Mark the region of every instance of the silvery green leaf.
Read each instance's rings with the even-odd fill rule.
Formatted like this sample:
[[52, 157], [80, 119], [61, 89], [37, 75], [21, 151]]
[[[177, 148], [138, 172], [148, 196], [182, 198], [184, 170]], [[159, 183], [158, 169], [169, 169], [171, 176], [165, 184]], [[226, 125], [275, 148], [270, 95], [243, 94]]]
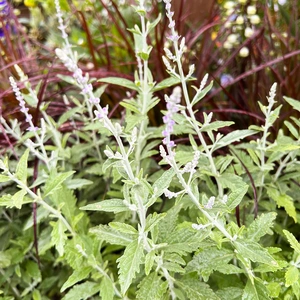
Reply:
[[205, 97], [206, 95], [211, 89], [213, 85], [213, 81], [211, 81], [209, 85], [203, 89], [198, 89], [191, 103], [191, 106], [193, 106]]
[[276, 187], [274, 187], [271, 186], [267, 188], [267, 192], [270, 198], [272, 198], [276, 203], [278, 207], [283, 207], [289, 216], [293, 218], [296, 223], [297, 221], [297, 216], [296, 209], [295, 207], [293, 198], [286, 194], [282, 194]]
[[26, 149], [26, 150], [20, 159], [17, 165], [16, 170], [16, 176], [21, 182], [26, 184], [27, 178], [27, 168], [29, 152], [29, 149]]
[[274, 258], [268, 253], [268, 251], [259, 244], [255, 242], [247, 240], [236, 240], [234, 243], [235, 247], [240, 255], [244, 257], [245, 258], [249, 259], [254, 262], [258, 262], [262, 263], [276, 267], [278, 264]]
[[146, 27], [147, 29], [147, 33], [149, 33], [154, 29], [161, 19], [161, 14], [159, 13], [158, 17], [152, 22], [147, 21]]
[[137, 235], [138, 233], [138, 231], [132, 226], [128, 224], [119, 222], [110, 222], [109, 225], [112, 228], [118, 231], [126, 234], [130, 234]]
[[270, 229], [273, 225], [273, 223], [276, 218], [277, 214], [272, 212], [273, 213], [270, 213], [262, 214], [251, 223], [247, 230], [247, 239], [257, 242], [261, 239], [260, 238], [267, 234], [272, 234], [272, 232]]
[[124, 295], [127, 291], [133, 280], [140, 269], [140, 265], [143, 263], [144, 257], [144, 251], [142, 243], [138, 242], [137, 238], [127, 246], [125, 250], [123, 255], [117, 260], [118, 264], [119, 272], [119, 279], [121, 287], [122, 294]]
[[166, 281], [162, 281], [161, 277], [156, 273], [158, 272], [153, 272], [149, 275], [144, 277], [143, 279], [138, 286], [138, 290], [136, 294], [136, 299], [139, 300], [161, 300], [165, 298], [163, 296], [167, 290], [168, 285]]
[[27, 191], [23, 189], [19, 191], [14, 194], [11, 199], [12, 201], [12, 205], [19, 209], [21, 209], [23, 202], [24, 197], [27, 193]]
[[135, 235], [122, 233], [106, 225], [99, 225], [99, 226], [91, 228], [89, 231], [97, 236], [97, 238], [108, 243], [117, 245], [126, 246], [133, 242]]
[[213, 291], [208, 284], [202, 282], [197, 278], [196, 278], [185, 276], [185, 277], [176, 281], [177, 285], [184, 291], [187, 296], [186, 300], [187, 299], [192, 300], [220, 300], [220, 299]]
[[239, 141], [244, 138], [255, 134], [258, 131], [254, 130], [238, 130], [234, 131], [221, 138], [213, 147], [214, 150], [227, 146], [235, 142]]
[[248, 280], [242, 296], [242, 300], [270, 300], [269, 294], [267, 289], [265, 285], [260, 281], [256, 279], [254, 279], [253, 284], [249, 278]]
[[80, 284], [75, 285], [62, 299], [63, 300], [85, 300], [89, 299], [95, 294], [99, 292], [100, 288], [100, 287], [99, 283], [88, 281], [85, 282]]
[[114, 298], [114, 287], [112, 281], [106, 277], [103, 277], [103, 278], [100, 285], [100, 290], [101, 300], [113, 300]]
[[63, 285], [61, 288], [60, 292], [62, 293], [63, 292], [68, 288], [72, 286], [78, 282], [83, 280], [87, 278], [93, 269], [91, 266], [87, 266], [74, 271]]
[[152, 230], [152, 228], [160, 222], [166, 215], [166, 213], [157, 214], [155, 211], [154, 213], [147, 216], [146, 223], [145, 232]]
[[64, 252], [64, 246], [67, 239], [67, 237], [65, 233], [66, 229], [66, 228], [62, 221], [60, 220], [56, 221], [58, 222], [50, 222], [50, 224], [53, 228], [51, 235], [53, 244], [54, 244], [60, 256], [63, 256]]
[[171, 77], [167, 78], [163, 80], [157, 84], [155, 86], [153, 89], [154, 92], [157, 91], [167, 88], [180, 83], [180, 79], [176, 77]]
[[145, 273], [147, 277], [151, 271], [152, 268], [154, 263], [155, 257], [155, 251], [151, 250], [153, 251], [148, 252], [145, 257]]
[[129, 89], [135, 90], [138, 91], [139, 89], [135, 84], [135, 83], [129, 80], [124, 78], [114, 77], [106, 77], [108, 78], [103, 78], [98, 80], [98, 82], [102, 82], [110, 84], [113, 84], [125, 87]]
[[296, 253], [300, 255], [300, 244], [297, 240], [293, 234], [286, 230], [283, 230], [283, 231], [289, 242], [291, 246], [295, 251]]
[[74, 171], [68, 171], [70, 172], [66, 172], [58, 174], [54, 174], [54, 173], [50, 175], [46, 183], [44, 192], [43, 196], [45, 197], [51, 194], [56, 190], [60, 188], [64, 181], [73, 174], [76, 172]]
[[289, 97], [283, 96], [283, 97], [285, 100], [286, 101], [295, 109], [298, 111], [300, 111], [300, 104], [299, 100], [295, 100], [295, 99]]
[[110, 200], [105, 200], [95, 203], [89, 204], [80, 208], [81, 210], [85, 210], [102, 211], [118, 213], [120, 212], [129, 211], [129, 210], [128, 206], [125, 205], [122, 199], [108, 199]]
[[299, 281], [299, 278], [300, 276], [298, 268], [296, 266], [290, 265], [292, 266], [289, 266], [286, 272], [285, 277], [285, 286], [288, 287]]
[[168, 188], [175, 174], [175, 171], [171, 168], [168, 170], [163, 172], [163, 174], [154, 182], [153, 186], [153, 190], [154, 192], [156, 197], [160, 197], [163, 193], [166, 188]]

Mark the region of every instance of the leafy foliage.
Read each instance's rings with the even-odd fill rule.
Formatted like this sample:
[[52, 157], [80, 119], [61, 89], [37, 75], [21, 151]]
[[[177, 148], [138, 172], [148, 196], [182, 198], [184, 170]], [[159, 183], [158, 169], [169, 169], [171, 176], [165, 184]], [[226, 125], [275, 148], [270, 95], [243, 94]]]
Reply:
[[[39, 85], [34, 89], [20, 67], [16, 66], [14, 71], [23, 83], [25, 92], [10, 80], [30, 132], [24, 133], [24, 123], [1, 117], [3, 136], [10, 145], [0, 159], [0, 215], [0, 292], [4, 299], [152, 299], [156, 300], [179, 299], [288, 299], [291, 294], [300, 299], [299, 269], [300, 263], [299, 224], [299, 136], [300, 121], [295, 117], [285, 121], [286, 127], [274, 134], [272, 129], [280, 116], [282, 105], [276, 106], [276, 84], [272, 86], [266, 104], [259, 103], [264, 122], [246, 129], [228, 130], [234, 122], [214, 119], [212, 113], [199, 112], [198, 107], [209, 95], [214, 83], [206, 85], [208, 76], [190, 92], [191, 83], [195, 84], [195, 66], [190, 66], [187, 71], [183, 64], [186, 42], [175, 30], [170, 7], [166, 5], [166, 17], [169, 24], [171, 48], [166, 48], [162, 60], [169, 77], [158, 82], [149, 67], [153, 49], [149, 42], [161, 20], [161, 15], [152, 21], [148, 16], [146, 3], [141, 0], [138, 5], [132, 7], [140, 20], [131, 27], [138, 67], [133, 80], [113, 77], [101, 78], [96, 84], [106, 83], [93, 92], [96, 80], [83, 73], [78, 64], [78, 56], [68, 41], [59, 1], [54, 1], [62, 35], [61, 47], [55, 53], [72, 75], [58, 76], [61, 80], [77, 89], [76, 93], [69, 91], [61, 98], [73, 107], [57, 117], [51, 116], [47, 105], [39, 102]], [[124, 108], [122, 118], [112, 118], [108, 108], [103, 102], [107, 85], [116, 85], [128, 90], [127, 99], [120, 99], [120, 105]], [[163, 118], [164, 126], [152, 128], [150, 118], [161, 101], [156, 94], [175, 85], [173, 92], [165, 97], [167, 103]], [[40, 111], [36, 118], [31, 115], [27, 105], [37, 105]], [[290, 106], [299, 112], [299, 104], [295, 99], [284, 97]], [[72, 123], [72, 131], [64, 131]]]

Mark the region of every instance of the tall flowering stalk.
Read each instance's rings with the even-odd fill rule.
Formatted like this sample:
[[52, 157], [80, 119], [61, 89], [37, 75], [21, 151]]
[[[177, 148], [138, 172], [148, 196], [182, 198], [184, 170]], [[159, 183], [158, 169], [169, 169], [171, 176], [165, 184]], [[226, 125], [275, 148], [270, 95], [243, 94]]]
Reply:
[[[193, 106], [189, 96], [187, 85], [187, 80], [189, 80], [194, 72], [195, 67], [192, 64], [190, 67], [189, 72], [186, 76], [184, 73], [181, 61], [183, 55], [185, 44], [185, 38], [179, 36], [175, 29], [175, 22], [173, 18], [174, 13], [171, 9], [171, 0], [163, 0], [165, 3], [166, 15], [169, 20], [169, 28], [171, 33], [167, 38], [172, 42], [174, 49], [175, 53], [173, 54], [169, 49], [165, 49], [166, 55], [169, 58], [163, 57], [163, 60], [166, 66], [168, 71], [174, 76], [180, 79], [186, 108], [188, 115], [184, 112], [183, 113], [196, 132], [202, 146], [203, 146], [205, 154], [209, 161], [210, 165], [211, 171], [217, 182], [218, 187], [219, 197], [222, 198], [224, 192], [221, 184], [218, 180], [219, 174], [215, 165], [212, 155], [212, 150], [210, 150], [204, 137], [200, 129], [193, 110]], [[200, 86], [200, 91], [206, 83], [207, 77], [205, 77]], [[178, 73], [176, 72], [175, 67], [168, 61], [174, 62], [178, 69]], [[181, 40], [179, 45], [180, 38]]]
[[[16, 83], [15, 79], [13, 77], [9, 77], [9, 80], [16, 97], [19, 103], [20, 111], [25, 115], [25, 121], [30, 125], [27, 127], [27, 131], [32, 132], [35, 138], [35, 142], [33, 142], [29, 139], [24, 140], [24, 145], [35, 155], [42, 161], [44, 162], [48, 170], [50, 170], [54, 162], [51, 163], [50, 159], [47, 154], [44, 144], [44, 140], [46, 132], [45, 123], [43, 119], [41, 119], [41, 126], [40, 131], [37, 126], [34, 125], [32, 120], [33, 118], [29, 112], [29, 108], [26, 107], [26, 103], [22, 94]], [[1, 117], [1, 122], [8, 133], [20, 141], [21, 137], [14, 129], [9, 126], [3, 117]]]

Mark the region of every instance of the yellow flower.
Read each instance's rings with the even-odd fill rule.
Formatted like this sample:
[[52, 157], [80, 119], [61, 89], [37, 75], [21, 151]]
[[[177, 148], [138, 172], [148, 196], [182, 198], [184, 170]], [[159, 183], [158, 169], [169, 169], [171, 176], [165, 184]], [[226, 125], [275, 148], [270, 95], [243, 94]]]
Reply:
[[34, 0], [24, 0], [24, 5], [28, 7], [35, 7], [36, 5], [36, 1]]
[[211, 33], [211, 40], [215, 40], [217, 37], [218, 33], [214, 31]]

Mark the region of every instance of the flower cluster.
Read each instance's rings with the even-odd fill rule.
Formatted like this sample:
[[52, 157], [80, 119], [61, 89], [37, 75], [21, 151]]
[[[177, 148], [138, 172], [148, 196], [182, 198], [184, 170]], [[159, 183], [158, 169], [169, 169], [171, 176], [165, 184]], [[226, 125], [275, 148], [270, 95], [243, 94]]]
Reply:
[[29, 131], [33, 131], [33, 132], [38, 130], [38, 127], [34, 126], [33, 122], [32, 121], [32, 115], [28, 112], [29, 110], [25, 105], [26, 103], [13, 77], [9, 77], [9, 80], [15, 94], [17, 100], [19, 101], [20, 111], [25, 115], [26, 121], [29, 125], [30, 126], [26, 129]]
[[173, 94], [169, 97], [165, 94], [165, 99], [167, 103], [166, 108], [167, 106], [167, 112], [165, 116], [163, 117], [163, 121], [166, 126], [162, 133], [163, 137], [164, 135], [163, 144], [164, 144], [169, 148], [171, 148], [175, 146], [175, 145], [174, 141], [171, 141], [170, 137], [173, 131], [173, 128], [175, 124], [175, 121], [173, 120], [173, 116], [177, 111], [178, 113], [179, 109], [178, 105], [181, 101], [181, 88], [178, 86], [173, 89]]
[[[223, 45], [225, 49], [229, 50], [239, 45], [243, 40], [251, 37], [254, 33], [254, 27], [260, 24], [261, 21], [259, 15], [257, 14], [256, 1], [254, 0], [250, 1], [242, 0], [236, 1], [226, 1], [223, 7], [225, 10], [226, 19], [225, 28], [229, 29], [231, 32], [227, 37]], [[239, 52], [240, 57], [246, 57], [249, 55], [249, 51], [248, 47], [242, 47]]]
[[196, 150], [194, 156], [193, 160], [192, 161], [187, 163], [183, 169], [181, 171], [182, 174], [186, 173], [190, 173], [191, 175], [195, 173], [196, 172], [196, 168], [198, 164], [200, 156], [200, 151]]
[[174, 12], [172, 11], [171, 10], [171, 0], [163, 0], [165, 3], [166, 15], [169, 20], [169, 24], [168, 27], [169, 27], [171, 31], [171, 35], [167, 38], [174, 42], [177, 42], [180, 38], [180, 37], [176, 31], [175, 28], [175, 21], [173, 19]]
[[103, 119], [108, 113], [108, 107], [103, 108], [99, 105], [100, 99], [94, 96], [93, 91], [93, 87], [91, 83], [89, 83], [89, 78], [87, 73], [84, 77], [82, 70], [78, 66], [75, 59], [70, 47], [68, 40], [68, 36], [65, 30], [67, 26], [65, 26], [62, 18], [62, 14], [58, 0], [55, 0], [56, 11], [57, 11], [56, 15], [58, 19], [59, 24], [58, 28], [62, 31], [62, 36], [65, 42], [65, 47], [62, 49], [55, 49], [56, 54], [70, 72], [72, 72], [73, 78], [75, 79], [78, 86], [81, 90], [81, 94], [83, 94], [88, 100], [91, 105], [96, 105], [97, 109], [93, 111], [97, 119]]

